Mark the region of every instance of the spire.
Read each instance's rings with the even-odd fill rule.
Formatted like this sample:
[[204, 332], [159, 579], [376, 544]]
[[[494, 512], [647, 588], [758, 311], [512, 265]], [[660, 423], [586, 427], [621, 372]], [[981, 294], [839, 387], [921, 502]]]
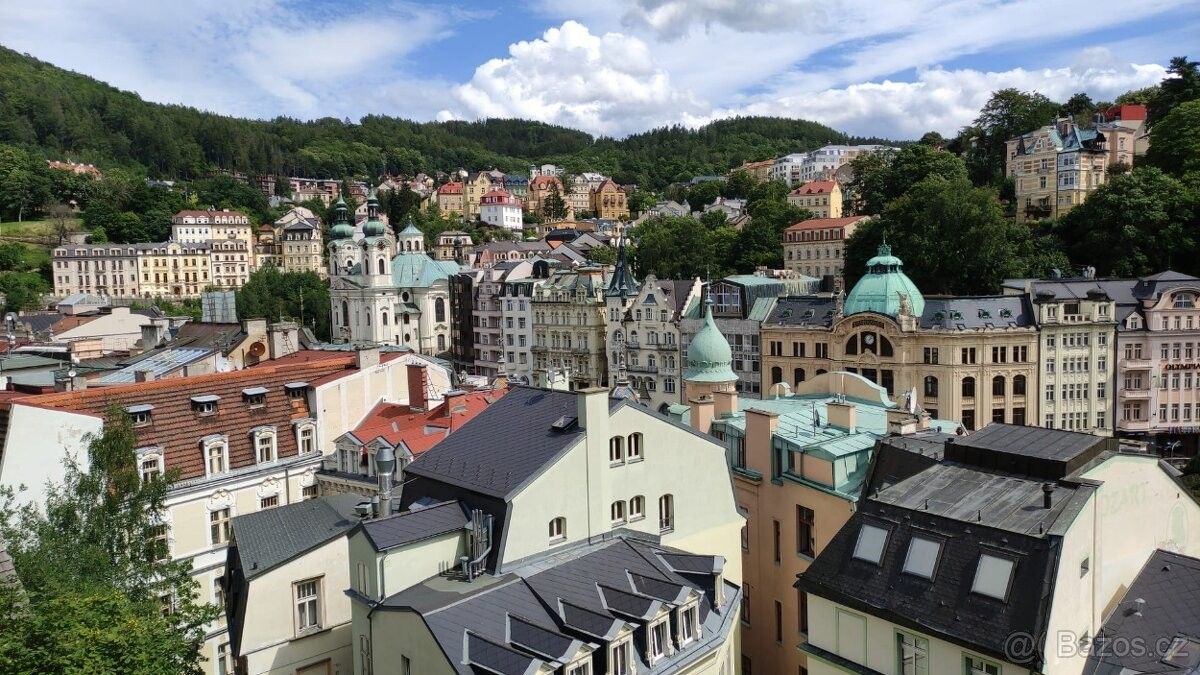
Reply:
[[609, 297], [619, 297], [623, 298], [638, 293], [638, 283], [629, 271], [626, 251], [623, 237], [618, 240], [618, 260], [605, 295]]
[[372, 187], [368, 194], [367, 202], [368, 210], [367, 212], [368, 220], [377, 220], [379, 211], [379, 201], [378, 201], [376, 188]]

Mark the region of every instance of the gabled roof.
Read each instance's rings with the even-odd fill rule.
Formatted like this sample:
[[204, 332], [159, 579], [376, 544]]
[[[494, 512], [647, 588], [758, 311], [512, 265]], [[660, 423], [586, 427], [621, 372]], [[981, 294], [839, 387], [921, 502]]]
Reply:
[[355, 506], [365, 498], [357, 494], [341, 494], [307, 500], [237, 516], [232, 521], [233, 534], [244, 577], [251, 579], [268, 571], [340, 536], [359, 522], [355, 514]]
[[436, 191], [438, 195], [445, 195], [462, 194], [463, 190], [463, 183], [455, 181], [446, 183], [438, 187]]
[[441, 441], [506, 394], [506, 388], [454, 394], [448, 393], [443, 401], [431, 410], [414, 410], [411, 405], [383, 402], [378, 403], [350, 433], [362, 445], [380, 438], [393, 447], [403, 444], [414, 456], [418, 456]]
[[816, 180], [804, 184], [792, 190], [789, 194], [796, 195], [830, 194], [837, 186], [836, 181]]
[[467, 508], [459, 501], [448, 501], [424, 508], [412, 509], [387, 517], [364, 521], [361, 528], [376, 551], [382, 551], [461, 530], [467, 527], [471, 521]]

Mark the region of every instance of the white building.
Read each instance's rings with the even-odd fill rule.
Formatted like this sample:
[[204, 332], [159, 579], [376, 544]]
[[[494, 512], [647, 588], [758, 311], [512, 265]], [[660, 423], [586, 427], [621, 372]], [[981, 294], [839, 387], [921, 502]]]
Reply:
[[831, 179], [838, 169], [860, 155], [892, 149], [884, 145], [870, 144], [868, 145], [828, 145], [809, 152], [793, 153], [777, 159], [768, 173], [770, 180], [784, 180], [791, 188], [817, 179]]
[[506, 230], [519, 232], [524, 229], [523, 214], [523, 206], [521, 201], [502, 189], [491, 189], [480, 198], [479, 217], [483, 223]]
[[253, 245], [251, 226], [249, 217], [239, 211], [223, 210], [186, 210], [176, 213], [172, 218], [171, 239], [176, 242], [203, 244], [215, 240], [238, 239], [246, 242], [249, 247]]

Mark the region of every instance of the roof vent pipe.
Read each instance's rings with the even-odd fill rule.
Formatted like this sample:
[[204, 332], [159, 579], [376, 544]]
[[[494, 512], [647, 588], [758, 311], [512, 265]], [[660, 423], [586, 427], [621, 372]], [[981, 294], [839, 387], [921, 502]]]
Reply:
[[1052, 496], [1054, 489], [1054, 483], [1045, 483], [1042, 485], [1043, 497], [1043, 507], [1046, 509], [1051, 509], [1053, 501]]

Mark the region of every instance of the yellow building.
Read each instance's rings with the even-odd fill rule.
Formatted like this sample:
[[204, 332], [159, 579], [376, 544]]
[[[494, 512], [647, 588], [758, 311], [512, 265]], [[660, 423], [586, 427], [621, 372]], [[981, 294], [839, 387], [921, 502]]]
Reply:
[[879, 384], [893, 400], [907, 401], [912, 409], [925, 409], [932, 417], [957, 420], [969, 431], [995, 421], [1022, 425], [1037, 423], [1038, 339], [1035, 317], [1026, 296], [981, 296], [925, 298], [901, 269], [902, 263], [885, 244], [868, 263], [868, 271], [845, 297], [786, 297], [778, 299], [761, 327], [763, 392], [781, 382], [795, 387], [816, 374], [846, 370]]
[[205, 288], [213, 283], [212, 270], [212, 252], [209, 244], [190, 243], [186, 244], [173, 241], [160, 243], [136, 245], [139, 275], [139, 292], [143, 298], [170, 297], [198, 297]]
[[468, 220], [473, 220], [478, 218], [480, 211], [482, 197], [490, 191], [493, 182], [488, 173], [481, 171], [463, 183], [463, 213]]
[[591, 209], [599, 219], [618, 220], [629, 218], [629, 212], [626, 195], [623, 189], [610, 179], [605, 179], [591, 194]]
[[817, 219], [841, 218], [843, 209], [843, 199], [841, 187], [835, 180], [816, 180], [804, 184], [790, 192], [788, 196], [788, 204], [809, 210]]
[[760, 161], [752, 162], [748, 161], [743, 163], [737, 170], [746, 172], [750, 177], [759, 182], [766, 182], [770, 177], [770, 172], [775, 163], [775, 159], [769, 159]]
[[554, 272], [547, 281], [536, 289], [532, 298], [534, 378], [537, 383], [552, 386], [562, 380], [571, 390], [604, 385], [607, 381], [605, 274], [600, 267], [584, 267]]
[[1053, 124], [1007, 141], [1006, 173], [1014, 182], [1017, 207], [1016, 217], [1018, 222], [1060, 217], [1085, 200], [1090, 193], [1106, 182], [1110, 156], [1107, 133], [1127, 137], [1132, 151], [1132, 132], [1123, 128], [1110, 131], [1080, 128], [1069, 118], [1060, 118]]

